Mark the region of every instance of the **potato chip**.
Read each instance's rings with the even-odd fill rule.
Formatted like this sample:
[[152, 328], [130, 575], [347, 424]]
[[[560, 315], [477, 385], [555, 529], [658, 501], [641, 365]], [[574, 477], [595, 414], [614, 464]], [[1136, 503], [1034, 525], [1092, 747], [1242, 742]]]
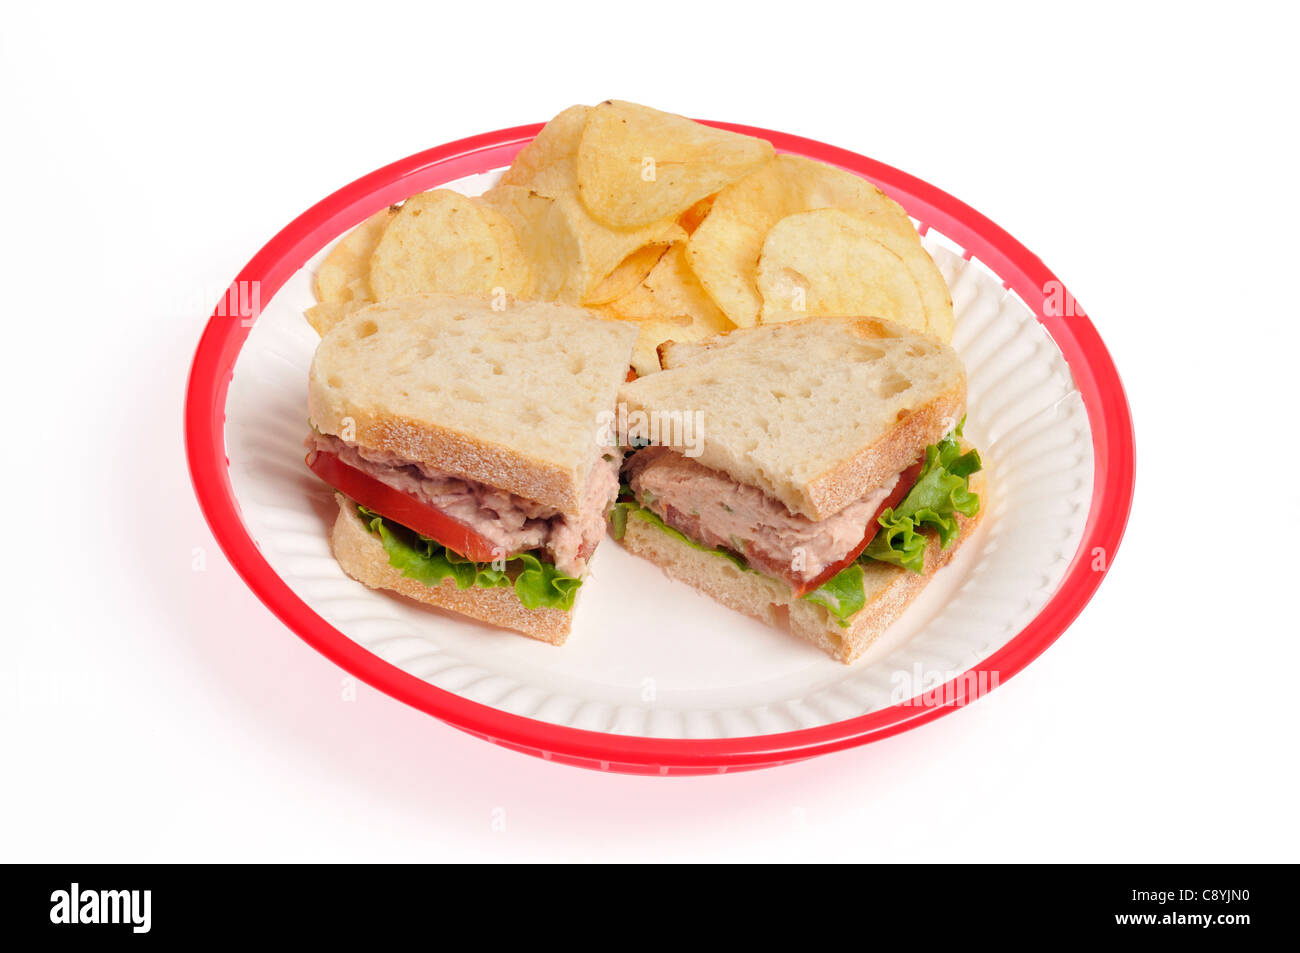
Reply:
[[513, 296], [529, 297], [533, 290], [533, 282], [530, 263], [525, 255], [518, 235], [512, 223], [502, 212], [483, 201], [480, 196], [470, 199], [483, 216], [496, 242], [500, 257], [499, 283], [490, 290], [500, 287]]
[[575, 194], [561, 193], [552, 200], [558, 217], [573, 236], [579, 250], [578, 259], [571, 263], [568, 286], [581, 305], [594, 305], [610, 302], [632, 290], [641, 282], [672, 243], [685, 240], [685, 232], [672, 220], [661, 221], [641, 228], [627, 229], [612, 229], [593, 219]]
[[639, 247], [621, 261], [608, 276], [583, 296], [582, 303], [589, 306], [604, 305], [619, 299], [636, 289], [668, 251], [671, 241], [666, 239]]
[[[855, 217], [859, 222], [850, 228], [854, 235], [870, 236], [899, 257], [916, 287], [922, 304], [925, 326], [916, 328], [946, 343], [951, 341], [954, 324], [951, 295], [946, 283], [934, 262], [921, 244], [918, 236], [910, 229], [902, 235], [898, 229], [886, 226], [877, 219]], [[761, 319], [768, 321], [766, 305]], [[810, 229], [806, 219], [803, 226], [788, 226]], [[782, 220], [781, 224], [798, 215]]]
[[579, 196], [594, 218], [618, 228], [644, 226], [666, 219], [675, 219], [697, 202], [771, 161], [775, 151], [768, 141], [709, 127], [680, 116], [621, 101], [605, 101], [588, 113], [577, 152], [576, 167]]
[[678, 223], [689, 235], [694, 232], [707, 216], [717, 195], [710, 195], [698, 201], [679, 216]]
[[879, 239], [880, 228], [843, 210], [826, 208], [789, 215], [773, 225], [764, 241], [756, 273], [756, 287], [762, 298], [763, 323], [813, 315], [862, 315], [883, 318], [922, 332], [927, 332], [927, 319], [920, 293], [902, 258]]
[[870, 183], [855, 175], [806, 158], [782, 155], [765, 167], [720, 191], [705, 219], [693, 233], [687, 251], [689, 263], [705, 289], [733, 322], [744, 328], [758, 323], [763, 302], [753, 278], [766, 234], [777, 221], [789, 215], [820, 208], [838, 208], [847, 210], [920, 244], [907, 213]]
[[625, 295], [605, 306], [602, 310], [623, 320], [640, 320], [674, 317], [685, 315], [715, 327], [719, 333], [734, 327], [703, 289], [691, 271], [686, 260], [684, 243], [679, 242], [673, 245], [638, 286]]
[[934, 261], [918, 240], [910, 241], [897, 235], [893, 230], [883, 229], [868, 223], [868, 227], [879, 241], [900, 257], [917, 287], [926, 316], [926, 334], [950, 344], [955, 325], [951, 295], [947, 284]]
[[919, 241], [911, 242], [899, 238], [891, 229], [881, 240], [902, 259], [918, 288], [926, 313], [928, 335], [950, 344], [955, 327], [955, 322], [951, 292], [936, 263]]
[[577, 196], [576, 153], [592, 107], [573, 105], [545, 125], [536, 138], [519, 152], [498, 186], [483, 197], [509, 217], [520, 235], [526, 258], [531, 262], [536, 278], [535, 293], [543, 299], [592, 306], [608, 303], [632, 291], [647, 275], [672, 242], [684, 237], [683, 229], [668, 218], [635, 228], [614, 228], [594, 218]]
[[561, 193], [577, 194], [577, 182], [575, 164], [578, 147], [591, 107], [583, 105], [575, 105], [563, 111], [546, 124], [533, 141], [523, 147], [501, 179], [500, 185], [525, 187], [543, 196], [552, 198]]
[[317, 270], [313, 283], [313, 290], [318, 302], [304, 313], [308, 321], [322, 337], [332, 327], [352, 312], [374, 300], [369, 283], [369, 258], [396, 211], [391, 208], [384, 208], [346, 234], [328, 253]]
[[518, 237], [519, 245], [531, 268], [533, 293], [539, 300], [577, 303], [579, 294], [569, 291], [570, 269], [580, 256], [580, 249], [576, 235], [556, 209], [554, 200], [540, 195], [523, 186], [499, 185], [480, 196], [483, 204], [498, 211], [509, 221]]
[[574, 195], [563, 192], [548, 198], [521, 186], [500, 185], [485, 193], [481, 200], [502, 212], [516, 229], [524, 255], [530, 263], [535, 281], [534, 292], [540, 299], [595, 306], [612, 301], [631, 291], [643, 280], [670, 245], [685, 238], [685, 233], [672, 220], [637, 229], [612, 229], [594, 220]]
[[609, 316], [637, 323], [641, 329], [633, 359], [633, 367], [641, 377], [659, 370], [656, 347], [667, 340], [698, 341], [735, 328], [699, 284], [686, 262], [684, 244], [676, 243], [659, 261], [651, 272], [633, 291], [599, 310]]
[[395, 213], [394, 209], [386, 207], [368, 218], [345, 235], [330, 251], [317, 269], [313, 289], [318, 301], [324, 303], [348, 302], [359, 292], [369, 297], [368, 273], [370, 256]]
[[450, 190], [438, 189], [410, 197], [386, 228], [370, 259], [370, 287], [377, 301], [421, 292], [454, 293], [490, 293], [497, 287], [516, 294], [528, 287], [527, 273], [520, 273], [524, 260], [507, 220], [491, 210], [484, 211], [480, 203]]

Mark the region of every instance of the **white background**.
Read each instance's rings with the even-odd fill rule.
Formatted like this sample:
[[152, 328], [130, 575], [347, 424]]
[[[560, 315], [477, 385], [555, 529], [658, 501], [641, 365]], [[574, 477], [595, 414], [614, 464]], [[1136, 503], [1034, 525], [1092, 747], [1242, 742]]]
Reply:
[[[23, 6], [6, 11], [3, 32], [3, 405], [7, 526], [0, 679], [0, 860], [79, 861], [284, 859], [567, 860], [1292, 860], [1297, 857], [1295, 536], [1296, 220], [1296, 24], [1244, 3], [1219, 16], [1094, 4], [1068, 16], [1025, 5], [728, 4], [728, 17], [701, 3], [526, 4], [447, 14], [434, 4], [319, 3], [291, 12], [271, 4]], [[184, 464], [180, 410], [188, 365], [210, 307], [243, 263], [284, 224], [337, 187], [391, 160], [472, 133], [548, 118], [566, 105], [611, 97], [789, 131], [832, 142], [903, 168], [973, 204], [1043, 257], [1093, 317], [1126, 382], [1138, 433], [1138, 486], [1132, 520], [1112, 572], [1076, 624], [1041, 659], [974, 706], [893, 739], [791, 767], [722, 777], [667, 779], [611, 776], [552, 765], [480, 742], [362, 686], [354, 703], [341, 700], [342, 673], [272, 618], [223, 560], [194, 502]]]

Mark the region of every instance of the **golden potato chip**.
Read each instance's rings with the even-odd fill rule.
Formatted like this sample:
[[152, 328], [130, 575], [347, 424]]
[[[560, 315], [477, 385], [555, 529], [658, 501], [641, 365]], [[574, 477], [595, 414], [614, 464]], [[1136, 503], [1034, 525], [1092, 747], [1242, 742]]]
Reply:
[[532, 275], [532, 292], [539, 300], [577, 303], [579, 294], [569, 292], [570, 270], [580, 256], [580, 247], [576, 235], [556, 209], [554, 200], [520, 186], [499, 185], [480, 196], [483, 204], [500, 212], [512, 225], [523, 255], [529, 264]]
[[450, 190], [438, 189], [409, 198], [384, 231], [370, 258], [370, 287], [377, 301], [422, 292], [457, 293], [490, 293], [498, 286], [514, 294], [528, 286], [527, 275], [518, 273], [524, 260], [506, 218], [483, 208], [480, 203]]
[[[877, 219], [862, 218], [854, 215], [858, 222], [848, 228], [856, 241], [866, 237], [873, 238], [899, 258], [916, 287], [922, 305], [925, 327], [918, 329], [947, 343], [951, 341], [954, 323], [950, 291], [941, 273], [913, 230], [902, 233], [899, 229], [885, 226]], [[779, 226], [803, 230], [807, 238], [812, 239], [820, 227], [823, 234], [833, 229], [824, 221], [821, 226], [811, 224], [811, 219], [801, 219], [798, 214], [783, 219]], [[762, 319], [766, 323], [768, 310], [765, 303]], [[801, 220], [802, 224], [790, 223], [790, 219]], [[777, 229], [775, 225], [768, 237]]]
[[500, 257], [499, 283], [490, 290], [500, 287], [513, 296], [528, 297], [533, 292], [533, 282], [530, 265], [523, 251], [519, 237], [511, 221], [500, 211], [477, 196], [470, 200], [483, 216], [496, 242]]
[[680, 242], [673, 245], [638, 286], [625, 295], [605, 306], [602, 310], [623, 320], [641, 320], [685, 316], [717, 328], [717, 334], [734, 327], [703, 289], [690, 269], [685, 257], [685, 244]]
[[685, 236], [680, 226], [667, 219], [636, 228], [614, 228], [594, 218], [577, 196], [576, 153], [592, 107], [573, 106], [557, 115], [518, 154], [498, 186], [485, 194], [484, 199], [511, 219], [535, 274], [534, 292], [539, 298], [593, 306], [610, 302], [633, 290], [647, 275], [672, 242]]
[[313, 281], [313, 290], [318, 303], [305, 312], [306, 319], [321, 336], [350, 313], [373, 301], [373, 295], [369, 283], [369, 258], [388, 224], [396, 213], [395, 209], [385, 208], [360, 224], [342, 238], [328, 253], [318, 268]]
[[679, 216], [678, 223], [689, 235], [694, 232], [707, 216], [711, 209], [716, 196], [710, 195], [698, 201]]
[[880, 239], [902, 259], [918, 288], [926, 314], [928, 335], [950, 344], [955, 327], [955, 321], [951, 291], [933, 259], [918, 240], [914, 242], [901, 238], [891, 230], [887, 230]]
[[671, 244], [685, 238], [685, 233], [672, 220], [637, 229], [611, 229], [592, 218], [574, 194], [563, 192], [548, 198], [521, 186], [499, 185], [483, 195], [483, 202], [501, 211], [514, 227], [534, 278], [533, 293], [542, 300], [555, 300], [572, 304], [595, 305], [615, 300], [639, 285]]
[[561, 192], [553, 199], [555, 214], [569, 233], [573, 235], [579, 252], [569, 269], [568, 294], [575, 296], [578, 304], [595, 305], [612, 301], [633, 289], [643, 280], [670, 245], [686, 238], [685, 232], [672, 220], [661, 221], [641, 228], [612, 229], [593, 219], [576, 195]]
[[359, 292], [369, 298], [368, 272], [370, 256], [396, 211], [386, 207], [364, 221], [349, 232], [334, 246], [321, 263], [316, 272], [313, 288], [317, 301], [324, 303], [350, 302]]
[[[914, 230], [901, 235], [898, 229], [884, 226], [879, 220], [867, 219], [854, 215], [855, 222], [838, 229], [839, 217], [828, 214], [833, 210], [820, 210], [825, 216], [820, 223], [814, 221], [815, 213], [798, 213], [781, 221], [769, 231], [768, 240], [779, 227], [802, 232], [805, 241], [816, 241], [838, 230], [850, 243], [874, 239], [899, 258], [915, 286], [921, 302], [924, 325], [916, 328], [947, 343], [951, 341], [954, 324], [950, 291], [933, 260], [925, 250]], [[762, 321], [767, 323], [769, 310], [765, 296]], [[809, 304], [808, 313], [833, 313], [815, 311]], [[764, 254], [768, 247], [765, 239]]]
[[591, 107], [583, 105], [575, 105], [563, 111], [546, 124], [533, 141], [523, 147], [502, 177], [500, 185], [525, 187], [545, 197], [553, 197], [561, 193], [576, 194], [577, 186], [575, 163], [578, 147]]
[[595, 306], [607, 304], [623, 297], [635, 289], [647, 277], [669, 249], [671, 242], [666, 239], [639, 247], [621, 261], [610, 274], [584, 295], [582, 301], [584, 305]]
[[686, 118], [626, 102], [606, 100], [588, 113], [577, 152], [576, 167], [579, 196], [592, 215], [606, 224], [619, 228], [643, 226], [665, 219], [675, 219], [697, 202], [771, 161], [775, 151], [768, 141], [706, 126]]
[[916, 233], [904, 210], [871, 184], [858, 176], [806, 158], [785, 155], [719, 192], [706, 218], [693, 233], [686, 253], [692, 269], [712, 298], [736, 325], [749, 328], [758, 322], [763, 302], [754, 281], [754, 273], [767, 231], [779, 220], [789, 215], [820, 208], [843, 208], [919, 243]]
[[826, 208], [789, 215], [775, 224], [765, 237], [756, 273], [756, 286], [762, 298], [763, 323], [813, 315], [866, 315], [890, 320], [923, 333], [927, 331], [927, 319], [920, 293], [902, 258], [879, 240], [879, 228], [843, 210]]
[[699, 284], [686, 262], [684, 244], [676, 243], [659, 261], [649, 275], [631, 292], [599, 310], [606, 315], [639, 324], [640, 333], [633, 358], [633, 367], [641, 377], [659, 370], [656, 348], [666, 340], [689, 342], [727, 332], [734, 327]]

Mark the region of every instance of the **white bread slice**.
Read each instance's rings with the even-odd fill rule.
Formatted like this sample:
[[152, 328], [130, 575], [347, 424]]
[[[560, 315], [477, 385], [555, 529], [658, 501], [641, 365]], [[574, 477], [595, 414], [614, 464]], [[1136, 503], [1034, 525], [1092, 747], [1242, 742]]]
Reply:
[[[889, 322], [863, 317], [817, 317], [737, 330], [696, 344], [665, 343], [659, 351], [663, 371], [623, 385], [618, 396], [629, 412], [701, 412], [699, 462], [779, 499], [789, 510], [815, 520], [826, 519], [914, 462], [923, 447], [939, 440], [960, 420], [965, 408], [965, 370], [953, 348]], [[687, 442], [672, 432], [656, 442], [681, 447]]]
[[321, 431], [507, 491], [567, 514], [577, 514], [585, 483], [603, 449], [598, 442], [598, 417], [613, 409], [618, 386], [624, 380], [637, 336], [636, 326], [603, 319], [581, 309], [554, 304], [513, 302], [499, 312], [484, 298], [430, 294], [408, 296], [368, 306], [347, 317], [322, 337], [311, 366], [308, 401], [311, 423]]
[[[660, 566], [669, 577], [685, 582], [732, 609], [776, 627], [788, 627], [793, 634], [818, 646], [838, 661], [851, 664], [897, 618], [968, 539], [987, 508], [983, 505], [974, 519], [957, 515], [960, 533], [947, 550], [941, 549], [937, 536], [929, 533], [924, 575], [897, 566], [871, 561], [864, 561], [864, 589], [868, 603], [851, 618], [849, 627], [841, 627], [824, 607], [795, 596], [787, 583], [761, 573], [742, 569], [731, 560], [691, 546], [643, 520], [629, 517], [622, 543], [631, 552]], [[982, 493], [983, 483], [972, 477], [972, 488]]]
[[349, 576], [371, 588], [390, 590], [422, 603], [445, 609], [558, 646], [564, 643], [571, 629], [572, 612], [551, 608], [529, 609], [523, 606], [512, 588], [479, 588], [459, 589], [451, 579], [445, 579], [439, 587], [432, 587], [405, 576], [391, 565], [379, 537], [371, 532], [357, 513], [355, 504], [341, 494], [335, 494], [340, 509], [331, 536], [332, 549], [336, 559]]

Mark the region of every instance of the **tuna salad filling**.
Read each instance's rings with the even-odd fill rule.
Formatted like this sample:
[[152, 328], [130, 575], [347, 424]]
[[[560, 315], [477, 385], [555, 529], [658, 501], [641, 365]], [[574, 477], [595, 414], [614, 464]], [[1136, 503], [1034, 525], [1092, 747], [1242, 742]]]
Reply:
[[757, 488], [739, 483], [723, 473], [666, 448], [652, 447], [637, 452], [626, 466], [624, 476], [637, 501], [663, 520], [665, 524], [705, 547], [726, 549], [742, 557], [753, 568], [791, 583], [797, 590], [859, 548], [878, 509], [899, 483], [900, 473], [826, 520], [816, 521], [795, 513]]
[[602, 457], [594, 466], [586, 482], [578, 513], [571, 515], [483, 483], [465, 479], [383, 451], [372, 450], [344, 441], [341, 437], [313, 432], [306, 442], [310, 450], [337, 455], [339, 461], [396, 490], [406, 494], [473, 530], [507, 556], [530, 551], [543, 551], [562, 574], [579, 578], [605, 531], [605, 516], [619, 491], [619, 460]]

